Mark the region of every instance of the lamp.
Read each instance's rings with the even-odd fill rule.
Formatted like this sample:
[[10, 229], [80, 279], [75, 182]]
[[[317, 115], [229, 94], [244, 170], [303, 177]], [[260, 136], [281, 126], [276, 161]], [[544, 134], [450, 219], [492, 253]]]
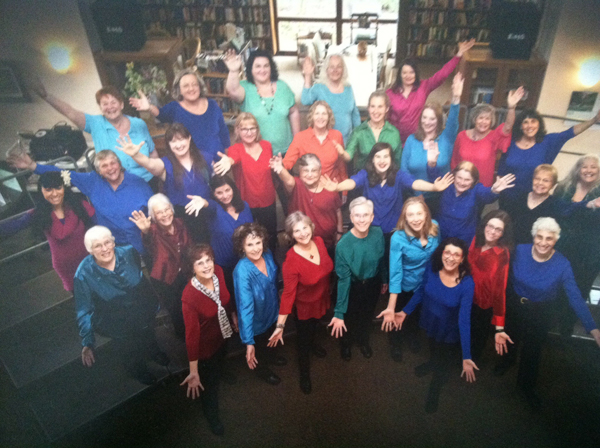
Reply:
[[597, 84], [600, 80], [600, 58], [596, 57], [592, 57], [587, 59], [581, 64], [579, 74], [579, 79], [583, 86], [588, 88], [593, 86]]
[[53, 42], [47, 45], [45, 49], [45, 52], [48, 60], [53, 69], [60, 73], [66, 73], [72, 66], [73, 62], [70, 49], [63, 44]]

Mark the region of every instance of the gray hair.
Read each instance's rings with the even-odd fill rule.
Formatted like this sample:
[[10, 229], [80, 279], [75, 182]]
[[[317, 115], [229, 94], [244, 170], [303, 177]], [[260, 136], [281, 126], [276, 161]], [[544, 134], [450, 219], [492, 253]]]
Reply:
[[167, 196], [161, 193], [157, 193], [149, 198], [148, 203], [148, 213], [150, 217], [154, 222], [155, 216], [154, 208], [159, 205], [166, 205], [170, 206], [171, 210], [174, 211], [173, 205]]
[[476, 119], [481, 115], [488, 113], [491, 117], [491, 128], [493, 129], [496, 124], [496, 108], [489, 104], [484, 103], [476, 105], [471, 111], [470, 114], [470, 122], [474, 127]]
[[315, 226], [311, 219], [306, 215], [300, 211], [297, 211], [290, 214], [285, 220], [285, 231], [286, 235], [290, 242], [294, 241], [293, 234], [293, 230], [297, 223], [303, 222], [310, 226], [314, 236]]
[[324, 61], [320, 72], [319, 81], [324, 84], [326, 84], [328, 80], [327, 74], [327, 70], [331, 63], [331, 59], [337, 57], [342, 61], [342, 67], [343, 71], [341, 79], [341, 84], [345, 86], [350, 85], [348, 79], [348, 69], [342, 54], [331, 54], [327, 55]]
[[374, 205], [372, 201], [368, 199], [367, 200], [364, 196], [360, 196], [350, 202], [349, 207], [350, 214], [352, 215], [353, 211], [353, 209], [359, 206], [365, 205], [369, 208], [372, 214], [374, 210]]
[[197, 71], [192, 69], [187, 68], [178, 72], [174, 79], [172, 89], [172, 97], [177, 101], [182, 101], [183, 99], [180, 88], [180, 83], [182, 78], [187, 75], [194, 75], [198, 82], [200, 89], [200, 97], [205, 97], [207, 93], [206, 85], [203, 79]]
[[95, 242], [102, 239], [109, 238], [113, 241], [115, 240], [111, 232], [108, 228], [104, 226], [97, 225], [92, 227], [85, 233], [84, 238], [84, 243], [86, 250], [90, 253], [92, 253], [92, 247]]
[[543, 231], [547, 231], [555, 234], [557, 241], [560, 237], [561, 229], [559, 225], [555, 219], [550, 217], [542, 217], [537, 219], [534, 223], [532, 227], [531, 233], [534, 238], [538, 232]]
[[321, 170], [322, 166], [321, 161], [317, 155], [310, 153], [304, 155], [298, 159], [298, 164], [299, 168], [307, 167], [308, 166], [313, 165], [317, 165]]
[[[580, 157], [564, 179], [558, 184], [557, 191], [567, 191], [572, 188], [575, 188], [580, 179], [580, 172], [583, 165], [586, 161], [591, 160], [595, 162], [598, 167], [600, 167], [600, 158], [598, 155], [590, 153]], [[600, 185], [600, 177], [592, 186], [592, 190]]]
[[94, 160], [94, 166], [97, 172], [100, 168], [100, 163], [104, 160], [113, 157], [117, 160], [121, 168], [123, 171], [123, 167], [121, 162], [116, 153], [112, 150], [108, 149], [104, 149], [96, 153]]

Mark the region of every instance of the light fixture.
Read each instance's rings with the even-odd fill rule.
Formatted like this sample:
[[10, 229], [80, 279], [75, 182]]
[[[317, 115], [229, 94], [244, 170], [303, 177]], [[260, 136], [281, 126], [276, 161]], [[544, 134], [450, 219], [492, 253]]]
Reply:
[[53, 69], [60, 73], [66, 73], [72, 66], [73, 62], [70, 49], [63, 44], [53, 42], [48, 44], [45, 49], [46, 54], [49, 62]]
[[591, 87], [597, 84], [600, 80], [600, 58], [596, 57], [592, 57], [587, 59], [581, 64], [579, 74], [579, 79], [583, 86], [587, 88]]

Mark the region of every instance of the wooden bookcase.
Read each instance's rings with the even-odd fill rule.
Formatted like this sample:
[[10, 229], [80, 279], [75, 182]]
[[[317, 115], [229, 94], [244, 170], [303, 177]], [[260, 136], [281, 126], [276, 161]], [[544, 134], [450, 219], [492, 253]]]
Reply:
[[208, 91], [206, 96], [215, 100], [221, 109], [225, 118], [232, 118], [239, 113], [239, 105], [230, 99], [225, 90], [226, 79], [228, 75], [226, 73], [210, 72], [201, 74], [205, 82]]
[[147, 31], [155, 32], [163, 30], [174, 36], [184, 39], [190, 37], [199, 37], [202, 42], [202, 51], [212, 51], [225, 41], [224, 32], [226, 23], [232, 23], [244, 29], [246, 41], [251, 40], [254, 46], [273, 51], [273, 33], [271, 19], [271, 9], [270, 0], [137, 0], [143, 9], [144, 23]]

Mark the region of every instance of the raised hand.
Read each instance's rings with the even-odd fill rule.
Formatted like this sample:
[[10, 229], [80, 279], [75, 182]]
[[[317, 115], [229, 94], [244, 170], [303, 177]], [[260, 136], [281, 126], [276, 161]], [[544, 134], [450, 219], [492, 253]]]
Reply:
[[143, 141], [138, 144], [133, 144], [128, 134], [124, 136], [120, 136], [117, 140], [118, 145], [122, 145], [115, 148], [120, 150], [131, 157], [133, 157], [138, 154], [141, 148], [145, 143], [145, 141]]
[[247, 345], [246, 358], [247, 363], [250, 369], [252, 370], [257, 367], [258, 362], [255, 355], [255, 349], [254, 345]]
[[457, 72], [453, 79], [452, 86], [452, 94], [453, 98], [460, 99], [460, 98], [462, 94], [464, 82], [464, 78], [461, 72]]
[[276, 328], [272, 335], [269, 339], [269, 341], [267, 345], [269, 347], [276, 347], [278, 342], [281, 342], [282, 345], [284, 345], [283, 336], [283, 329], [281, 328]]
[[200, 397], [200, 390], [204, 391], [204, 388], [200, 381], [198, 372], [191, 372], [184, 380], [180, 385], [181, 386], [187, 385], [187, 397], [194, 399]]
[[147, 111], [149, 110], [151, 105], [146, 95], [140, 90], [138, 90], [138, 92], [139, 98], [129, 98], [129, 102], [131, 106], [135, 108], [138, 111]]
[[505, 332], [495, 333], [495, 346], [496, 350], [499, 355], [502, 355], [509, 352], [508, 351], [507, 342], [514, 344], [514, 343], [508, 335]]
[[280, 153], [270, 159], [269, 163], [269, 167], [277, 174], [281, 173], [284, 167], [283, 166], [283, 158]]
[[492, 192], [497, 194], [501, 192], [506, 189], [514, 187], [514, 182], [517, 177], [513, 174], [510, 173], [502, 177], [498, 177], [494, 183], [491, 188]]
[[31, 156], [27, 152], [22, 152], [18, 153], [10, 154], [6, 161], [12, 166], [18, 169], [25, 170], [34, 170], [37, 166], [36, 162], [32, 160]]
[[132, 213], [132, 217], [129, 217], [129, 220], [133, 222], [140, 230], [144, 234], [150, 230], [151, 224], [151, 220], [150, 216], [146, 217], [142, 211], [135, 211], [135, 209]]
[[304, 59], [302, 66], [302, 73], [304, 77], [312, 77], [315, 71], [315, 64], [313, 60], [310, 56], [306, 56]]
[[443, 191], [453, 184], [454, 180], [454, 175], [449, 172], [442, 177], [438, 177], [433, 183], [434, 187], [434, 191], [440, 192]]
[[525, 94], [525, 90], [523, 86], [521, 86], [515, 90], [510, 90], [508, 94], [507, 101], [507, 105], [509, 109], [515, 108], [519, 101], [523, 98]]
[[217, 162], [212, 164], [215, 174], [221, 176], [227, 173], [231, 169], [232, 163], [232, 159], [222, 152], [218, 151], [217, 154], [222, 158]]
[[474, 45], [476, 41], [473, 37], [472, 39], [463, 42], [459, 42], [457, 56], [461, 57], [465, 54], [464, 53], [471, 49]]
[[332, 327], [332, 331], [331, 335], [337, 338], [338, 338], [342, 336], [344, 331], [348, 332], [343, 319], [338, 319], [340, 318], [333, 317], [328, 327]]
[[186, 214], [190, 215], [194, 214], [196, 218], [197, 217], [201, 209], [208, 205], [208, 202], [200, 196], [191, 195], [187, 195], [187, 197], [190, 201], [185, 207]]
[[393, 309], [385, 308], [380, 314], [375, 317], [378, 318], [383, 318], [381, 330], [387, 332], [394, 330], [398, 330], [395, 321], [395, 313]]
[[332, 192], [337, 192], [338, 182], [337, 182], [333, 180], [327, 175], [323, 174], [320, 178], [319, 181], [322, 187], [326, 190]]
[[438, 142], [434, 140], [429, 140], [424, 146], [427, 151], [427, 162], [430, 167], [434, 167], [437, 166], [437, 161], [440, 153], [439, 148]]
[[340, 143], [334, 142], [334, 144], [338, 153], [340, 156], [344, 155], [345, 151], [344, 147]]
[[230, 72], [239, 72], [243, 64], [241, 56], [237, 55], [235, 51], [230, 49], [227, 52], [225, 56], [224, 62]]
[[470, 359], [467, 359], [463, 360], [463, 369], [461, 373], [461, 379], [464, 375], [467, 382], [474, 382], [476, 381], [475, 374], [474, 370], [479, 370], [479, 369], [474, 362]]

